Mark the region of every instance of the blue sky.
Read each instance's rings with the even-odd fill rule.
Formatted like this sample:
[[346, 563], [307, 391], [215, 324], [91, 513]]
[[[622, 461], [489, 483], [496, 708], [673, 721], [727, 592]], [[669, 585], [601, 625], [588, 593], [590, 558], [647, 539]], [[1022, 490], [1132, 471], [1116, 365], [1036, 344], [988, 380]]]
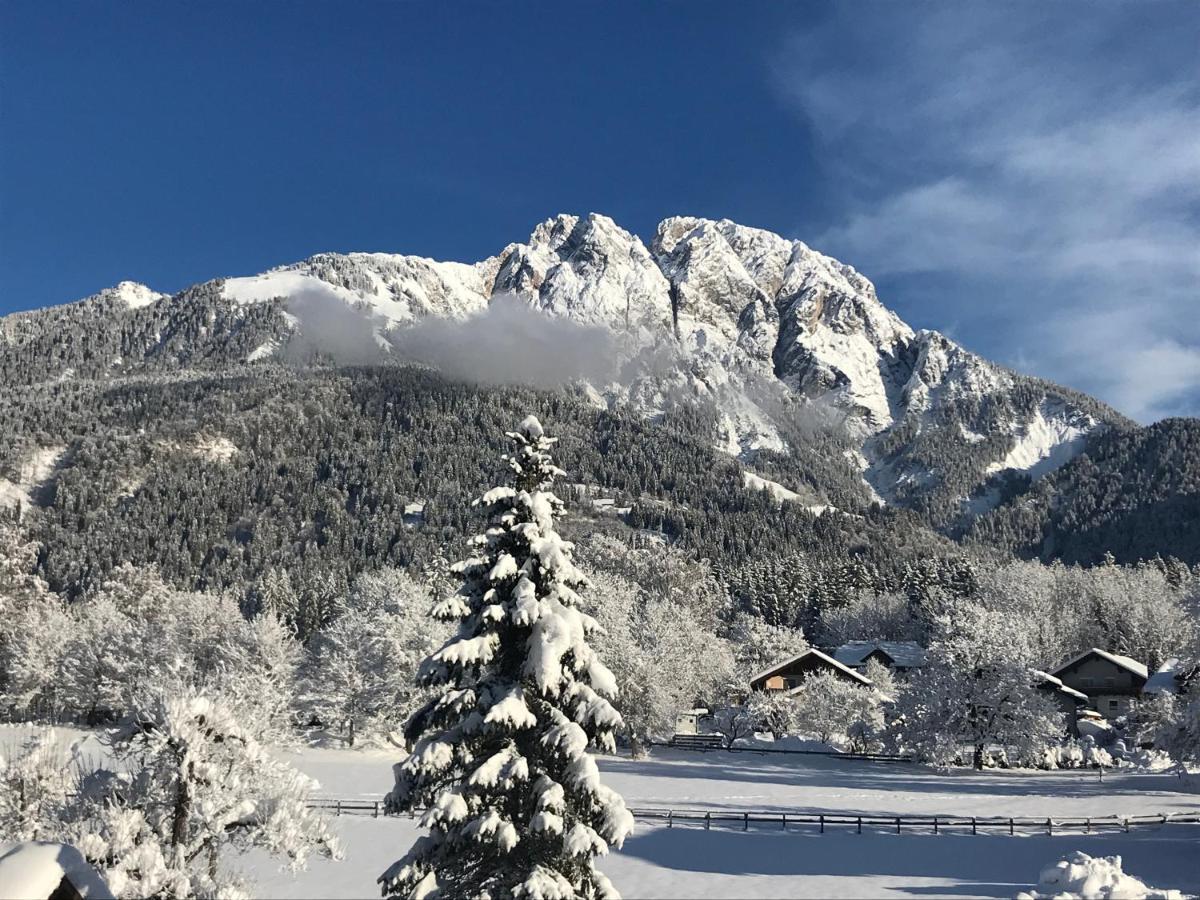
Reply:
[[882, 299], [916, 327], [937, 328], [992, 359], [1094, 393], [1141, 420], [1200, 412], [1200, 93], [1195, 49], [1200, 43], [1198, 3], [530, 3], [4, 3], [0, 4], [0, 312], [74, 300], [128, 277], [167, 292], [213, 276], [250, 273], [322, 250], [382, 250], [469, 261], [490, 255], [554, 212], [602, 212], [645, 237], [668, 214], [726, 217], [799, 238], [856, 266], [876, 281]]

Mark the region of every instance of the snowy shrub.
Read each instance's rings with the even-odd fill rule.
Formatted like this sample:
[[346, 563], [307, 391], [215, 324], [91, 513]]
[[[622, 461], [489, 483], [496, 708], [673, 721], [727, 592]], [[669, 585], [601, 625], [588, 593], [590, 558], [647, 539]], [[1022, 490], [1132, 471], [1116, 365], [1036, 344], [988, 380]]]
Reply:
[[827, 744], [835, 735], [850, 737], [855, 750], [865, 750], [882, 728], [883, 720], [880, 697], [876, 690], [854, 683], [829, 671], [806, 676], [798, 689], [790, 695], [795, 708], [795, 725], [798, 732], [814, 736]]
[[1080, 851], [1076, 851], [1041, 871], [1038, 885], [1031, 891], [1017, 894], [1019, 900], [1122, 900], [1182, 900], [1182, 894], [1176, 890], [1162, 890], [1149, 887], [1135, 877], [1123, 872], [1121, 856], [1103, 857], [1092, 857]]
[[476, 502], [489, 514], [488, 528], [472, 542], [479, 553], [453, 567], [463, 583], [457, 592], [435, 605], [435, 616], [458, 623], [458, 632], [421, 664], [419, 679], [439, 693], [413, 714], [404, 730], [414, 749], [395, 769], [395, 787], [386, 799], [389, 811], [425, 810], [421, 823], [430, 831], [380, 877], [386, 893], [414, 897], [615, 897], [613, 886], [594, 866], [594, 858], [622, 844], [634, 824], [620, 796], [602, 784], [588, 746], [611, 750], [623, 721], [609, 701], [617, 694], [617, 681], [588, 642], [598, 623], [579, 609], [586, 579], [573, 562], [573, 546], [554, 529], [564, 505], [549, 489], [560, 471], [549, 454], [553, 443], [532, 415], [510, 436], [516, 450], [506, 458], [514, 476], [512, 483], [489, 490]]
[[113, 892], [123, 898], [213, 896], [230, 897], [249, 896], [248, 888], [238, 877], [221, 869], [222, 853], [256, 847], [286, 858], [294, 869], [303, 866], [311, 852], [337, 857], [341, 851], [322, 817], [306, 805], [313, 782], [276, 758], [238, 723], [227, 707], [193, 692], [151, 704], [115, 741], [112, 749], [124, 770], [119, 777], [98, 779], [93, 790], [81, 792], [76, 807], [66, 814], [67, 836], [104, 875]]

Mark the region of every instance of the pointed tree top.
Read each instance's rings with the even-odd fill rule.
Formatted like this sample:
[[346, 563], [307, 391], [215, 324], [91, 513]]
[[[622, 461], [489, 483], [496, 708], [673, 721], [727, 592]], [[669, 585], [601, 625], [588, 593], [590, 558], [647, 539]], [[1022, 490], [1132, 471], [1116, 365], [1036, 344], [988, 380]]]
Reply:
[[530, 414], [518, 425], [518, 432], [530, 440], [536, 440], [544, 435], [544, 430], [540, 422], [536, 416]]

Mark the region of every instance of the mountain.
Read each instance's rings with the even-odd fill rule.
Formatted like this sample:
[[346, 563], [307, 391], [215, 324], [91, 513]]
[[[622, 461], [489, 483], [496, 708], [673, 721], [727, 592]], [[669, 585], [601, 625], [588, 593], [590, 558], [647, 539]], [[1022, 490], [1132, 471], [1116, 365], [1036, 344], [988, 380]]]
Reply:
[[[717, 425], [713, 444], [742, 462], [748, 477], [771, 483], [774, 495], [851, 512], [875, 503], [911, 511], [921, 521], [952, 536], [1007, 533], [1014, 503], [1033, 492], [1099, 442], [1139, 433], [1133, 422], [1086, 395], [991, 364], [935, 331], [916, 331], [883, 305], [870, 281], [851, 267], [779, 234], [724, 221], [675, 216], [662, 222], [648, 245], [603, 215], [557, 216], [537, 225], [526, 242], [509, 244], [495, 256], [470, 265], [382, 253], [322, 254], [254, 276], [216, 279], [168, 297], [127, 282], [75, 304], [0, 318], [0, 382], [10, 388], [84, 380], [105, 383], [145, 375], [177, 377], [188, 371], [246, 371], [311, 354], [338, 362], [367, 363], [421, 356], [422, 331], [435, 322], [468, 354], [488, 352], [477, 330], [512, 328], [510, 320], [487, 318], [506, 304], [515, 304], [535, 321], [561, 325], [550, 338], [522, 319], [520, 341], [503, 352], [535, 355], [563, 341], [611, 358], [611, 371], [572, 373], [592, 405], [656, 419], [685, 403], [709, 408]], [[1015, 542], [1002, 543], [1035, 554], [1031, 539]], [[1048, 522], [1050, 503], [1032, 516]]]

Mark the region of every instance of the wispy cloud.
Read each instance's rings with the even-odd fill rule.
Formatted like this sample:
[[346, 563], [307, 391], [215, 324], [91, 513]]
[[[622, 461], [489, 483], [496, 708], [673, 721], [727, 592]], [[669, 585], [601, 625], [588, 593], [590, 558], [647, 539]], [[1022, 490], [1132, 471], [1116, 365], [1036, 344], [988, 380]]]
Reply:
[[1090, 391], [1140, 420], [1200, 412], [1200, 95], [1193, 54], [1200, 43], [1200, 6], [1162, 2], [1131, 4], [849, 4], [814, 29], [795, 34], [773, 63], [779, 90], [812, 125], [833, 176], [846, 186], [847, 215], [813, 241], [872, 275], [886, 276], [938, 275], [930, 307], [952, 312], [964, 341], [1020, 368]]

